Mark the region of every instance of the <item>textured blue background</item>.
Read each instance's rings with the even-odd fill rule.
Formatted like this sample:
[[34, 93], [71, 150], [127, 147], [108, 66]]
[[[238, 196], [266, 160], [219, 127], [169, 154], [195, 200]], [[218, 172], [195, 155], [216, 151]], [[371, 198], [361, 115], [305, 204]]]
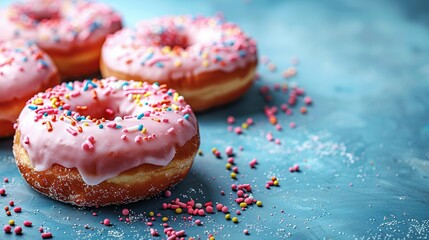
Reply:
[[[228, 238], [245, 239], [396, 239], [400, 238], [429, 239], [429, 26], [429, 3], [422, 1], [364, 1], [346, 0], [321, 1], [317, 0], [299, 1], [112, 1], [107, 1], [123, 14], [127, 25], [156, 16], [179, 14], [194, 14], [213, 15], [220, 12], [230, 21], [235, 22], [258, 41], [260, 56], [268, 56], [277, 66], [277, 72], [271, 72], [262, 64], [258, 67], [262, 79], [240, 100], [228, 106], [198, 115], [201, 129], [203, 157], [198, 156], [189, 176], [172, 190], [174, 197], [193, 198], [199, 201], [219, 201], [237, 210], [228, 186], [234, 182], [225, 168], [225, 159], [216, 159], [210, 152], [214, 146], [223, 151], [229, 144], [237, 151], [238, 183], [251, 183], [254, 187], [254, 197], [263, 201], [264, 208], [252, 207], [239, 216], [240, 223], [236, 224], [224, 219], [224, 215], [218, 213], [201, 218], [205, 225], [198, 227], [180, 219], [168, 222], [175, 228], [185, 228], [188, 236], [206, 238], [211, 232], [218, 239]], [[28, 218], [36, 227], [24, 230], [24, 238], [40, 238], [37, 227], [43, 225], [51, 231], [57, 239], [108, 239], [116, 236], [122, 239], [150, 239], [149, 228], [142, 223], [144, 212], [153, 211], [174, 217], [173, 212], [159, 211], [162, 198], [143, 201], [127, 206], [132, 212], [132, 224], [117, 221], [122, 207], [80, 209], [48, 199], [35, 192], [23, 181], [14, 164], [11, 149], [11, 139], [2, 139], [0, 143], [0, 177], [8, 177], [11, 183], [1, 183], [9, 195], [0, 198], [0, 203], [6, 206], [11, 199], [24, 208], [22, 214], [0, 215], [0, 225], [5, 225], [10, 218], [20, 224]], [[315, 102], [306, 117], [299, 114], [296, 107], [292, 117], [279, 112], [279, 119], [285, 130], [279, 132], [267, 121], [262, 110], [265, 105], [279, 106], [288, 100], [281, 92], [272, 92], [273, 101], [267, 104], [258, 92], [260, 86], [296, 82]], [[239, 124], [251, 116], [257, 123], [240, 136], [227, 131], [226, 118], [229, 114], [235, 116]], [[290, 59], [296, 55], [300, 60], [297, 77], [290, 80], [284, 80], [280, 73], [290, 66]], [[281, 186], [270, 190], [263, 187], [271, 175], [279, 177]], [[280, 146], [270, 142], [264, 138], [268, 131], [283, 142]], [[304, 170], [299, 173], [288, 173], [288, 167], [296, 163]], [[254, 171], [247, 166], [251, 158], [257, 158], [260, 163]], [[109, 228], [98, 223], [107, 216], [115, 226]], [[292, 131], [287, 127], [290, 121], [295, 121], [298, 127]], [[15, 235], [0, 234], [2, 239], [13, 239]], [[159, 219], [154, 226], [162, 232]], [[0, 1], [1, 8], [12, 1]], [[243, 234], [243, 228], [250, 231], [249, 237]], [[220, 196], [220, 190], [224, 190], [227, 196]], [[97, 212], [98, 216], [92, 216], [91, 211]], [[83, 228], [86, 223], [91, 229]], [[238, 151], [240, 145], [244, 150]]]

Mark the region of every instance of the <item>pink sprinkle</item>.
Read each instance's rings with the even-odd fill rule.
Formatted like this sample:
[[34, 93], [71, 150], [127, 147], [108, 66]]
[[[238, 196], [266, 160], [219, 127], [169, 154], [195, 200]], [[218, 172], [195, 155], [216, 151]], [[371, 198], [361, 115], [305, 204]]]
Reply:
[[228, 156], [232, 156], [233, 154], [233, 148], [230, 146], [226, 147], [226, 150], [225, 151]]
[[24, 226], [29, 227], [33, 226], [32, 225], [32, 222], [28, 221], [25, 221], [23, 222]]
[[312, 103], [312, 99], [308, 96], [307, 95], [304, 99], [304, 103], [308, 105], [311, 105]]
[[229, 157], [227, 161], [229, 162], [227, 163], [234, 164], [234, 158], [233, 157]]
[[293, 167], [293, 170], [297, 172], [300, 170], [299, 167], [298, 163], [297, 165], [296, 163]]
[[244, 201], [244, 199], [242, 198], [236, 198], [235, 201], [236, 203], [240, 203]]
[[244, 202], [249, 205], [252, 204], [253, 200], [252, 199], [248, 197], [249, 198], [245, 198]]
[[296, 123], [294, 122], [290, 122], [289, 127], [293, 129], [294, 128], [296, 127]]
[[149, 226], [153, 226], [153, 223], [151, 222], [147, 222], [146, 225]]
[[106, 218], [105, 220], [104, 218], [103, 224], [107, 226], [110, 226], [111, 224], [110, 220]]
[[163, 117], [162, 122], [167, 123], [169, 122], [169, 119], [168, 118], [164, 118]]
[[243, 232], [245, 235], [249, 235], [249, 231], [246, 229], [244, 229]]
[[236, 214], [239, 215], [241, 215], [241, 211], [240, 210], [236, 210]]
[[124, 141], [126, 141], [128, 137], [127, 138], [127, 134], [126, 136], [125, 134], [121, 136], [121, 139]]
[[223, 206], [222, 209], [221, 209], [223, 213], [228, 213], [229, 210], [227, 206]]
[[98, 213], [94, 212], [93, 211], [92, 216], [97, 216], [97, 214]]
[[106, 124], [107, 127], [114, 128], [116, 127], [116, 123], [114, 122], [110, 122]]
[[238, 173], [239, 171], [238, 167], [234, 167], [232, 168], [233, 172]]
[[271, 132], [267, 133], [266, 138], [268, 141], [273, 141], [274, 138], [273, 137], [271, 133], [269, 133]]
[[205, 211], [203, 209], [199, 209], [198, 211], [198, 215], [203, 216], [205, 215]]
[[24, 144], [26, 144], [26, 145], [30, 144], [30, 141], [28, 136], [25, 136], [24, 140]]
[[228, 118], [227, 116], [227, 123], [229, 124], [233, 124], [235, 122], [235, 118], [233, 116], [229, 116]]
[[211, 206], [207, 206], [206, 208], [206, 212], [209, 213], [213, 213], [213, 207]]
[[44, 233], [43, 234], [42, 232], [41, 237], [44, 239], [52, 238], [52, 233], [48, 232]]
[[172, 127], [166, 131], [170, 134], [174, 132], [176, 130]]
[[179, 230], [181, 231], [177, 231], [176, 234], [177, 237], [181, 237], [185, 235], [185, 230]]
[[14, 229], [15, 234], [20, 235], [22, 234], [22, 227], [18, 226], [17, 225]]
[[232, 184], [231, 187], [232, 190], [235, 191], [237, 190], [237, 185], [236, 184]]
[[45, 232], [44, 231], [42, 227], [39, 227], [38, 231], [41, 233]]
[[282, 75], [283, 75], [283, 77], [287, 79], [287, 78], [291, 78], [291, 77], [295, 76], [297, 71], [296, 71], [295, 67], [290, 67], [284, 71]]
[[153, 228], [150, 228], [150, 234], [153, 236], [158, 236], [159, 234], [157, 230]]
[[4, 178], [4, 182], [7, 183], [9, 182], [8, 178]]
[[181, 124], [182, 123], [185, 121], [181, 118], [180, 117], [177, 121], [177, 123]]
[[165, 190], [164, 195], [166, 197], [170, 197], [172, 194], [170, 190]]
[[275, 141], [274, 142], [278, 145], [282, 144], [281, 143], [280, 139], [275, 139]]
[[199, 226], [203, 224], [202, 223], [200, 219], [197, 219], [197, 221], [196, 219], [194, 223]]
[[14, 210], [14, 212], [19, 213], [22, 211], [21, 207], [15, 207]]
[[282, 131], [282, 126], [280, 124], [276, 124], [275, 126], [276, 130], [280, 131], [281, 129]]
[[142, 141], [142, 137], [140, 136], [136, 136], [134, 140], [136, 143], [141, 143]]
[[242, 128], [240, 127], [235, 127], [234, 130], [235, 133], [238, 134], [242, 134]]
[[10, 206], [14, 206], [14, 201], [10, 201], [9, 204]]
[[244, 191], [242, 190], [238, 190], [237, 193], [238, 198], [239, 197], [243, 197], [244, 195]]
[[110, 115], [114, 114], [114, 111], [111, 109], [107, 108], [105, 111], [106, 113]]
[[219, 211], [222, 211], [223, 205], [219, 203], [216, 205], [216, 209]]
[[129, 209], [125, 208], [122, 210], [122, 215], [127, 216], [128, 216], [130, 212]]
[[294, 171], [293, 167], [289, 167], [289, 171], [291, 172], [295, 172]]
[[221, 191], [220, 192], [221, 195], [225, 195], [225, 193], [223, 190]]
[[12, 229], [13, 228], [9, 225], [5, 225], [4, 228], [4, 232], [6, 233], [10, 233]]

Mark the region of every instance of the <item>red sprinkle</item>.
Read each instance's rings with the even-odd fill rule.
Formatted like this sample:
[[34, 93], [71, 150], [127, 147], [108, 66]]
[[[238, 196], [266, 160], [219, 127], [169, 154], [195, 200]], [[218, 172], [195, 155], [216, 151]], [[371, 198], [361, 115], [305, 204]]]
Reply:
[[21, 207], [15, 207], [14, 210], [15, 213], [20, 213], [22, 211]]
[[25, 221], [23, 222], [24, 226], [29, 227], [33, 226], [32, 225], [32, 222], [28, 221]]
[[110, 220], [106, 218], [105, 220], [104, 218], [103, 224], [107, 226], [110, 226], [111, 224]]
[[52, 233], [48, 232], [44, 233], [43, 234], [42, 232], [41, 237], [44, 239], [52, 238]]
[[17, 225], [14, 229], [15, 234], [20, 235], [22, 234], [22, 227], [18, 226]]
[[12, 229], [13, 228], [9, 225], [5, 225], [4, 228], [5, 233], [10, 233]]

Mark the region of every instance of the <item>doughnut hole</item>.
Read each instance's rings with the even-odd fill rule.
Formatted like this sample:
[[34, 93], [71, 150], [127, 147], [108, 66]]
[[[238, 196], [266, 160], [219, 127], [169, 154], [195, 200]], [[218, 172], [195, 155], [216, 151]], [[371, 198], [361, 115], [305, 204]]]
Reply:
[[31, 0], [27, 2], [33, 3], [30, 8], [28, 4], [19, 4], [15, 5], [15, 9], [26, 17], [27, 17], [29, 21], [40, 22], [47, 21], [56, 20], [61, 18], [60, 12], [60, 6], [57, 1], [47, 0], [41, 0], [43, 1], [37, 0]]
[[[74, 99], [74, 103], [69, 110], [79, 113], [81, 116], [90, 117], [90, 119], [96, 119], [113, 120], [117, 117], [123, 118], [127, 116], [132, 116], [134, 113], [134, 107], [130, 107], [129, 101], [121, 97], [115, 96], [104, 97], [106, 96], [98, 96], [97, 98], [89, 100], [84, 98], [78, 99]], [[111, 99], [116, 98], [118, 99]]]

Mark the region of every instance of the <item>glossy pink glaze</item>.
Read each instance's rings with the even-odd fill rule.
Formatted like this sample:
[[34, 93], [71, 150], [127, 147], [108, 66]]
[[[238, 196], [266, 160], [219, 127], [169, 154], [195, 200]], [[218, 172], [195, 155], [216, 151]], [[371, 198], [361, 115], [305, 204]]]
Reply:
[[[57, 75], [57, 69], [50, 58], [33, 43], [19, 40], [11, 41], [0, 43], [0, 103], [22, 98], [34, 94], [44, 85], [48, 84], [52, 76]], [[17, 116], [0, 116], [0, 118], [5, 118], [10, 121], [15, 121]]]
[[226, 22], [218, 18], [178, 16], [159, 18], [149, 21], [140, 22], [134, 29], [124, 29], [108, 37], [102, 49], [102, 61], [111, 69], [131, 75], [164, 83], [171, 80], [180, 79], [186, 76], [194, 76], [205, 72], [220, 71], [231, 72], [237, 69], [246, 67], [249, 63], [257, 61], [257, 50], [255, 41], [247, 36], [239, 27], [234, 24]]
[[[128, 82], [111, 78], [103, 80], [65, 83], [44, 93], [40, 93], [31, 99], [19, 116], [17, 130], [21, 132], [21, 143], [26, 150], [36, 171], [42, 171], [50, 168], [54, 163], [69, 168], [77, 168], [85, 182], [89, 185], [95, 185], [114, 177], [125, 171], [145, 163], [163, 166], [167, 165], [173, 158], [175, 154], [175, 147], [183, 145], [197, 133], [198, 129], [197, 121], [190, 107], [178, 93], [171, 89], [163, 88], [145, 83], [132, 81]], [[94, 116], [94, 121], [87, 119], [88, 115]], [[114, 120], [99, 121], [103, 117]], [[82, 110], [83, 106], [87, 106], [87, 110]]]
[[84, 46], [104, 39], [108, 34], [112, 33], [121, 28], [121, 17], [109, 7], [102, 3], [91, 2], [84, 0], [73, 1], [69, 0], [29, 0], [23, 3], [17, 3], [13, 4], [7, 9], [0, 10], [0, 30], [1, 28], [0, 40], [9, 40], [19, 38], [30, 40], [34, 40], [42, 49], [49, 49], [59, 51], [68, 51], [79, 46]]

